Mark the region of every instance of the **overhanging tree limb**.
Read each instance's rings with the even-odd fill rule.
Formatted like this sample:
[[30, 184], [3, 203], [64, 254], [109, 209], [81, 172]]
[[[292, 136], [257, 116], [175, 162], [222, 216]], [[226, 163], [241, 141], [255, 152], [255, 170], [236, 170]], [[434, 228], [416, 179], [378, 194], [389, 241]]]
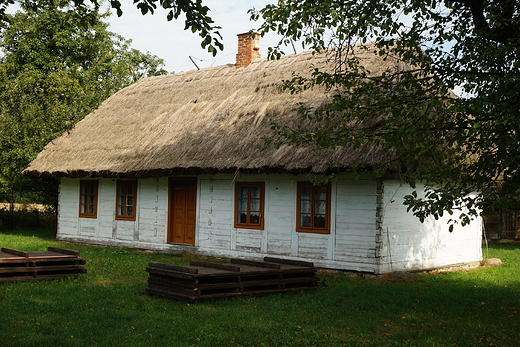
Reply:
[[[202, 0], [134, 0], [133, 3], [139, 9], [143, 15], [155, 13], [159, 7], [166, 11], [166, 18], [169, 22], [174, 19], [177, 20], [184, 14], [185, 30], [190, 30], [199, 35], [202, 39], [201, 46], [216, 56], [218, 50], [223, 50], [222, 37], [219, 31], [221, 27], [215, 24], [213, 20], [209, 15], [210, 10], [207, 6], [203, 5]], [[69, 4], [77, 12], [79, 16], [84, 18], [85, 14], [84, 9], [91, 5], [98, 7], [100, 2], [97, 0], [61, 0], [57, 1], [49, 0], [21, 0], [20, 2], [24, 7], [40, 8], [49, 4], [62, 6]], [[0, 0], [0, 28], [4, 28], [6, 24], [6, 8], [15, 3], [15, 0]], [[123, 15], [120, 0], [110, 0], [110, 5], [116, 12], [118, 16]]]
[[[315, 142], [318, 146], [382, 146], [395, 156], [389, 161], [380, 163], [380, 171], [409, 167], [404, 180], [420, 179], [437, 187], [427, 191], [424, 200], [409, 197], [405, 202], [417, 213], [436, 215], [459, 204], [472, 205], [470, 213], [460, 220], [467, 222], [471, 213], [478, 213], [478, 208], [516, 206], [512, 201], [520, 197], [520, 145], [520, 32], [520, 0], [439, 0], [427, 1], [405, 0], [327, 0], [317, 5], [312, 0], [285, 0], [251, 12], [253, 19], [263, 18], [260, 33], [274, 31], [282, 35], [281, 44], [288, 39], [298, 39], [309, 48], [319, 50], [338, 46], [331, 58], [337, 64], [334, 72], [315, 72], [311, 80], [293, 79], [292, 93], [316, 85], [326, 87], [327, 93], [338, 91], [325, 108], [301, 110], [302, 116], [315, 122], [313, 128], [277, 128], [277, 143]], [[342, 45], [375, 40], [375, 53], [387, 57], [394, 56], [409, 66], [399, 73], [388, 70], [374, 74], [360, 66], [354, 50]], [[458, 87], [464, 93], [457, 98], [448, 88]], [[331, 31], [332, 46], [324, 38], [324, 30]]]

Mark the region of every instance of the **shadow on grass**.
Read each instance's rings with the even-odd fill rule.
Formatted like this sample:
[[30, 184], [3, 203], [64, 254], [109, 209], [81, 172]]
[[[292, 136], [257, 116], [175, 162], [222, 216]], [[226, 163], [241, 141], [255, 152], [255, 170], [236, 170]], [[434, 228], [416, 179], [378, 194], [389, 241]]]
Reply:
[[144, 270], [148, 261], [180, 262], [186, 260], [179, 256], [79, 245], [87, 260], [88, 273], [74, 277], [56, 281], [0, 283], [0, 339], [2, 346], [221, 346], [421, 346], [520, 346], [520, 245], [508, 244], [489, 245], [488, 256], [501, 258], [505, 263], [502, 267], [478, 269], [466, 272], [421, 275], [414, 281], [384, 281], [353, 279], [338, 275], [320, 275], [327, 279], [329, 286], [312, 291], [205, 302], [193, 305], [183, 302], [145, 294], [147, 275]]
[[44, 283], [24, 283], [0, 285], [0, 326], [5, 327], [0, 332], [3, 346], [41, 346], [46, 345], [77, 346], [355, 346], [475, 346], [483, 344], [489, 346], [517, 346], [520, 342], [518, 288], [489, 286], [439, 279], [437, 283], [421, 280], [411, 283], [381, 283], [327, 276], [330, 286], [316, 291], [206, 302], [190, 305], [184, 302], [146, 295], [146, 283], [137, 283], [131, 286], [113, 285], [109, 286], [93, 285], [84, 277]]
[[0, 230], [0, 235], [10, 236], [29, 237], [34, 237], [39, 238], [43, 240], [50, 241], [54, 241], [56, 238], [56, 229], [41, 229], [10, 229]]

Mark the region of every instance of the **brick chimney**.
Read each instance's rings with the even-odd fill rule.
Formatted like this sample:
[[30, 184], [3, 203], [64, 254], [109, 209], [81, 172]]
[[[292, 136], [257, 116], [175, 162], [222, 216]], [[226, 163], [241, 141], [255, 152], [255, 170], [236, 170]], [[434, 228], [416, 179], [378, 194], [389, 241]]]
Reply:
[[249, 33], [238, 34], [238, 52], [236, 56], [236, 68], [245, 67], [249, 65], [254, 59], [260, 58], [260, 46], [259, 44], [260, 36], [258, 33], [254, 33], [248, 32]]

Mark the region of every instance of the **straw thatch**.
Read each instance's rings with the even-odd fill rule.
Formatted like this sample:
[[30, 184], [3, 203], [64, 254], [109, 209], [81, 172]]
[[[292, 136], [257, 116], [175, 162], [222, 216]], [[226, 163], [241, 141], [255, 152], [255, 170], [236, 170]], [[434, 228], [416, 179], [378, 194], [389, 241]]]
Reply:
[[[183, 173], [188, 174], [226, 172], [327, 172], [333, 160], [348, 167], [360, 162], [377, 162], [385, 154], [375, 149], [357, 149], [341, 148], [316, 151], [311, 145], [307, 147], [283, 145], [279, 148], [265, 144], [262, 137], [272, 135], [271, 122], [294, 125], [302, 123], [297, 114], [298, 103], [317, 106], [328, 100], [326, 92], [315, 88], [294, 95], [282, 90], [280, 86], [283, 79], [292, 79], [294, 72], [307, 76], [312, 67], [325, 68], [328, 64], [327, 55], [305, 52], [274, 60], [256, 60], [249, 67], [237, 69], [232, 65], [209, 68], [171, 75], [146, 78], [114, 94], [72, 129], [48, 144], [23, 173], [32, 176], [77, 177], [156, 177]], [[368, 50], [358, 52], [366, 66], [370, 66], [373, 73], [380, 72], [391, 64], [398, 64], [394, 59], [385, 60]]]

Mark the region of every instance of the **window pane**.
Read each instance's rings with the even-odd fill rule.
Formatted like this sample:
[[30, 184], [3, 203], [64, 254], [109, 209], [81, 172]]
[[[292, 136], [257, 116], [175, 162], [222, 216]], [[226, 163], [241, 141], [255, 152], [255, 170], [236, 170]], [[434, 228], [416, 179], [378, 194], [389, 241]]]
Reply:
[[247, 223], [247, 214], [243, 212], [239, 213], [239, 223]]
[[250, 209], [250, 211], [260, 211], [260, 200], [251, 200]]
[[252, 212], [250, 215], [250, 223], [253, 224], [259, 224], [260, 220], [260, 216], [259, 213], [255, 212]]
[[304, 200], [309, 200], [311, 199], [312, 189], [311, 187], [302, 187], [301, 189], [300, 198]]
[[250, 190], [251, 198], [259, 199], [260, 198], [261, 190], [259, 186], [253, 186], [249, 188], [251, 189]]
[[247, 211], [247, 200], [245, 199], [239, 199], [238, 204], [238, 210], [241, 211]]
[[247, 198], [248, 196], [248, 187], [239, 187], [239, 198]]
[[126, 205], [129, 206], [133, 206], [134, 198], [133, 200], [133, 195], [129, 195], [128, 197], [127, 195], [127, 201]]
[[121, 184], [118, 187], [118, 194], [125, 194], [125, 186]]
[[133, 194], [133, 190], [134, 186], [130, 184], [130, 185], [127, 186], [128, 190], [127, 188], [127, 193], [129, 194]]
[[325, 228], [325, 216], [321, 215], [319, 215], [314, 217], [314, 227], [317, 228]]
[[314, 212], [316, 214], [322, 214], [322, 215], [326, 213], [326, 202], [324, 201], [315, 201], [315, 205]]
[[315, 187], [315, 199], [318, 200], [326, 200], [327, 190], [327, 188], [325, 187]]
[[311, 213], [311, 202], [309, 201], [301, 201], [300, 204], [300, 213]]
[[79, 199], [79, 211], [80, 217], [95, 218], [97, 217], [97, 209], [96, 202], [98, 194], [98, 182], [92, 180], [90, 181], [80, 181], [79, 190], [80, 190]]
[[122, 216], [123, 214], [124, 216], [124, 206], [118, 206], [118, 212], [117, 214]]
[[124, 205], [125, 203], [125, 196], [123, 195], [119, 195], [119, 199], [117, 200], [119, 200], [118, 205]]
[[300, 226], [305, 227], [309, 227], [311, 226], [310, 222], [311, 220], [311, 216], [307, 214], [301, 214], [300, 217]]
[[236, 196], [235, 205], [235, 227], [242, 228], [248, 228], [257, 229], [263, 227], [264, 218], [262, 214], [264, 189], [264, 184], [260, 182], [237, 182], [235, 185], [235, 192]]
[[132, 206], [128, 206], [126, 209], [127, 213], [126, 211], [126, 216], [133, 216], [133, 210]]

